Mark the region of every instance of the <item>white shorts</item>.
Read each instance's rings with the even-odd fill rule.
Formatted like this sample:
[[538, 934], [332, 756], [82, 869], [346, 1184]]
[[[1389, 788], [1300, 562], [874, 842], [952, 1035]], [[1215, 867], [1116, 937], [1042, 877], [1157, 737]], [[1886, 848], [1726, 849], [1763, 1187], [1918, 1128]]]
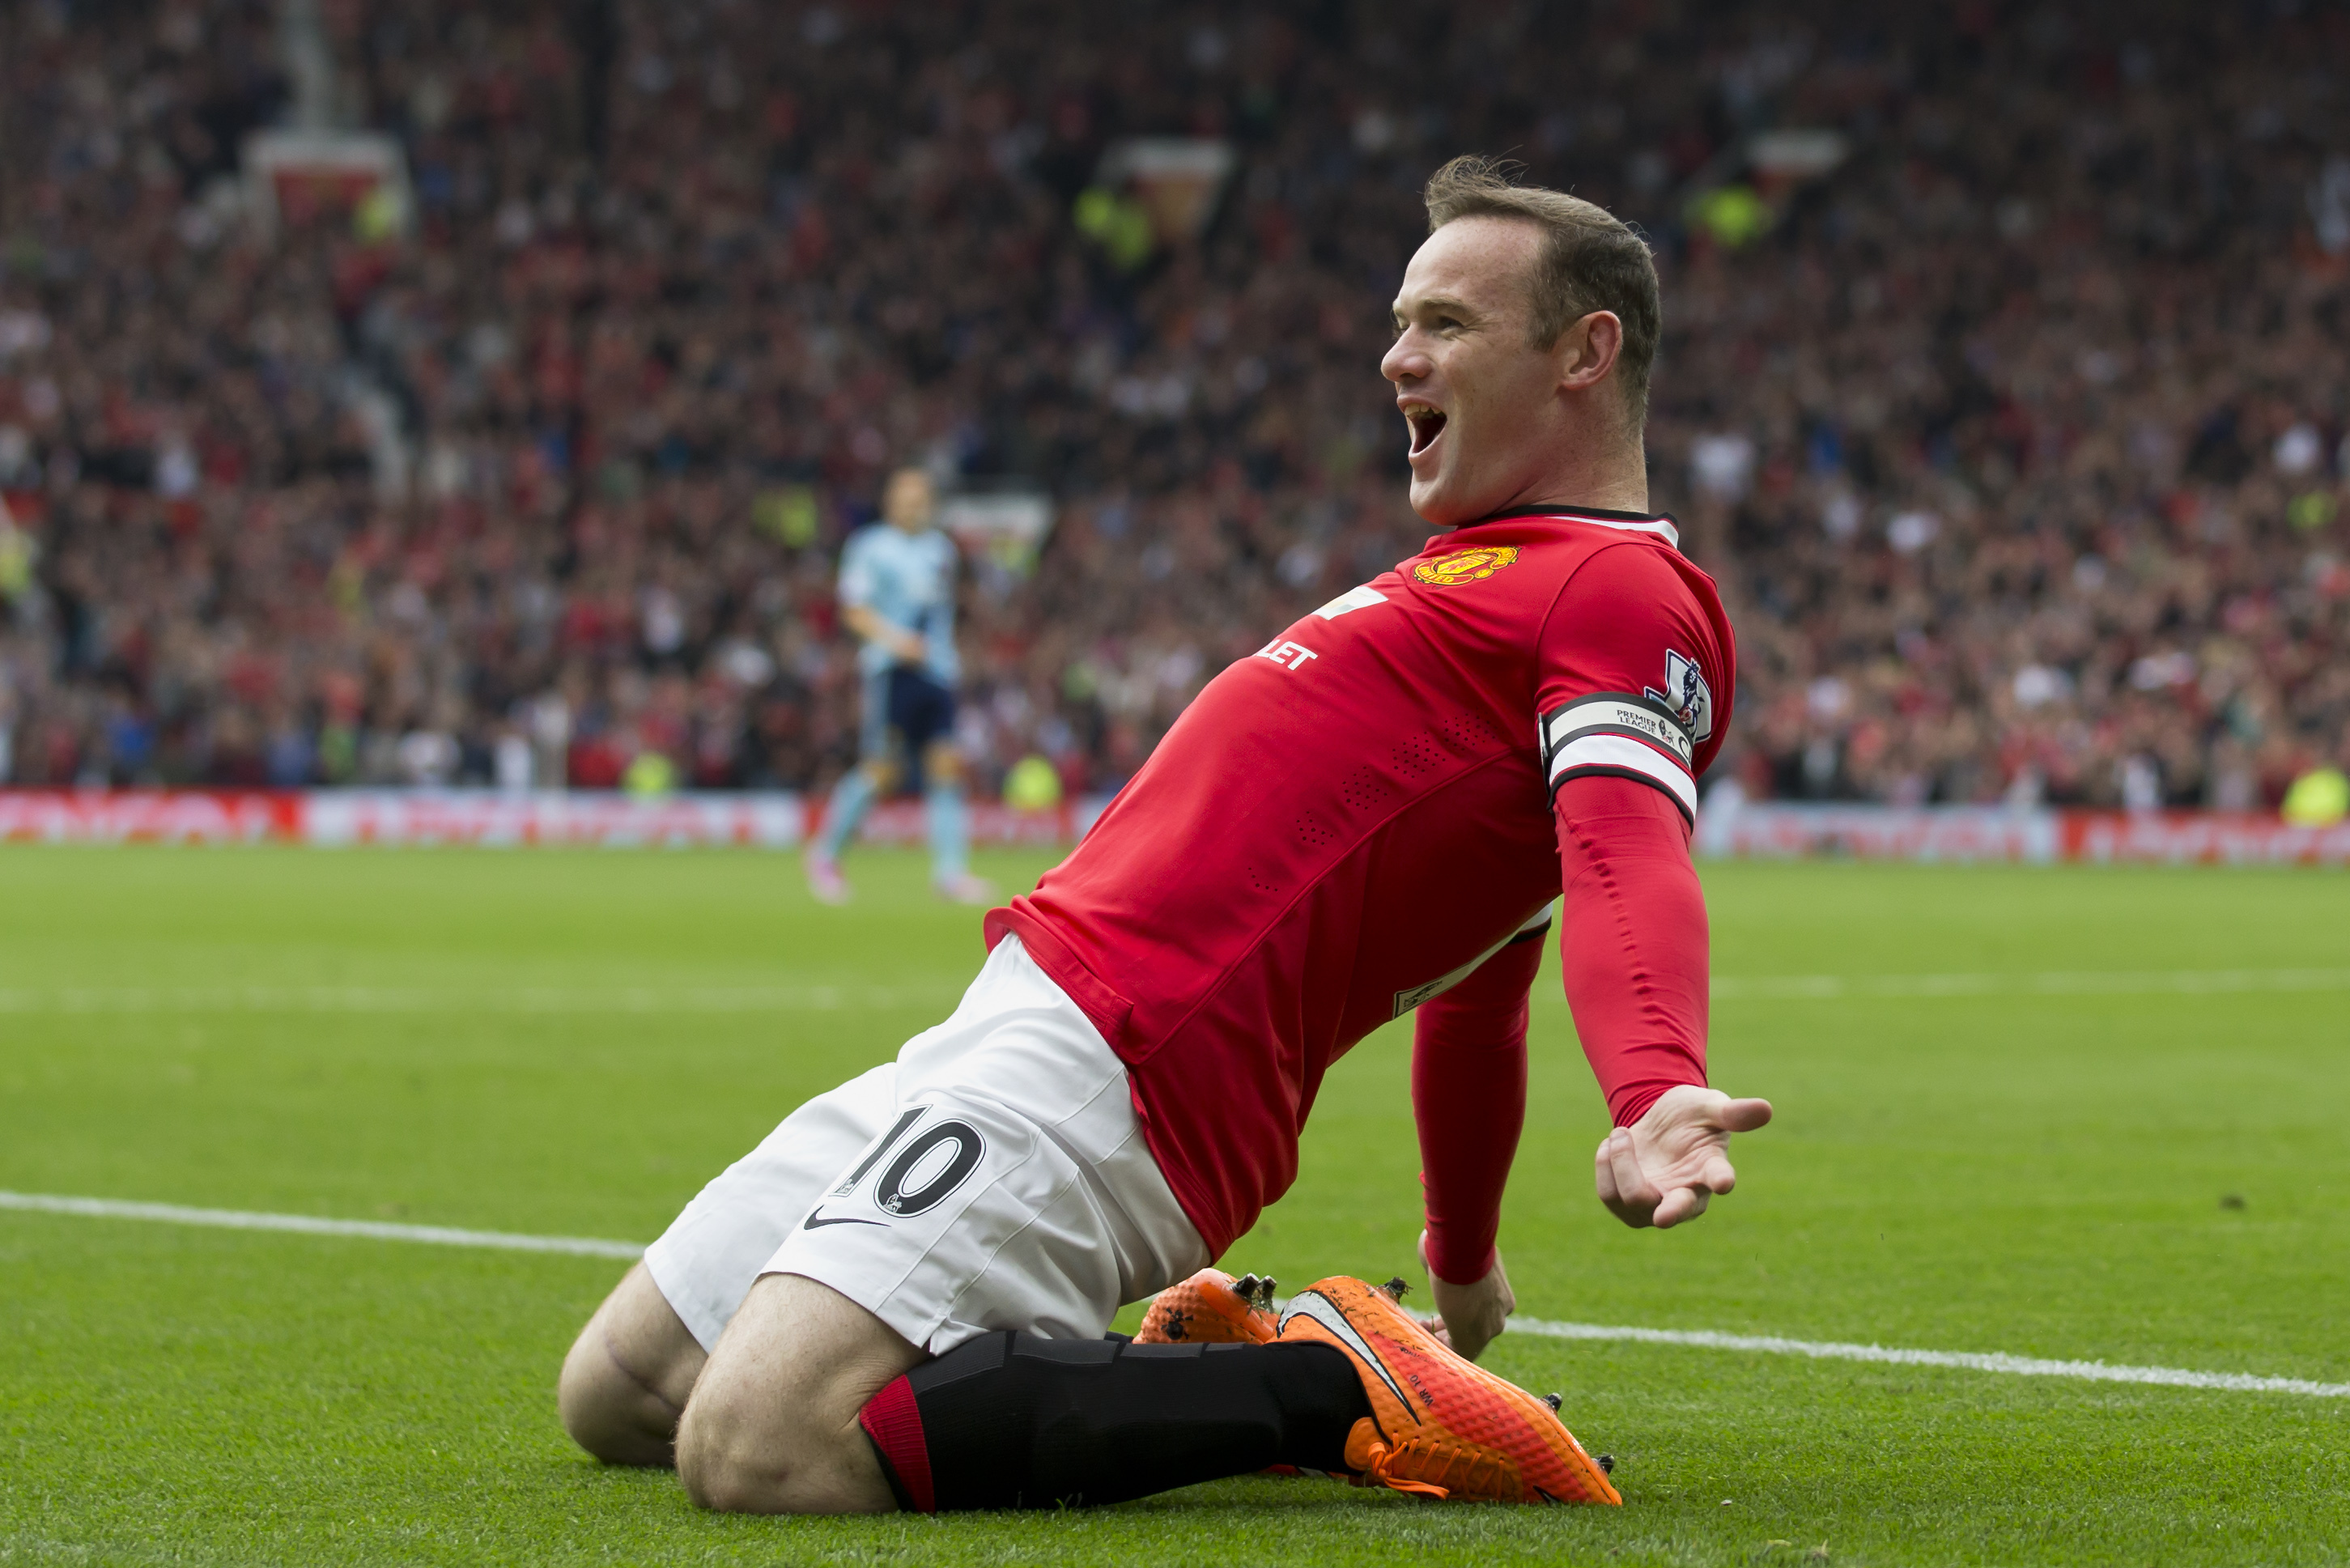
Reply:
[[753, 1151], [709, 1183], [644, 1255], [653, 1281], [705, 1351], [712, 1348], [759, 1276], [789, 1272], [820, 1281], [871, 1311], [910, 1342], [938, 1355], [985, 1332], [1011, 1329], [1057, 1338], [1098, 1338], [1121, 1304], [1146, 1297], [1205, 1265], [1209, 1254], [1147, 1148], [1123, 1065], [1080, 1009], [1035, 964], [1014, 936], [998, 943], [951, 1019], [907, 1042], [898, 1058], [801, 1106]]

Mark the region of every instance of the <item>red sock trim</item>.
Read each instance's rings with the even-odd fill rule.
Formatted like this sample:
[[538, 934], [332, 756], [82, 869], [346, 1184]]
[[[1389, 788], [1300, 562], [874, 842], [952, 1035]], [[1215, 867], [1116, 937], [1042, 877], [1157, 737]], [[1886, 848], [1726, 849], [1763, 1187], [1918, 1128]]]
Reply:
[[908, 1500], [918, 1512], [935, 1513], [936, 1505], [926, 1441], [917, 1404], [907, 1378], [901, 1376], [889, 1384], [860, 1410], [859, 1422]]

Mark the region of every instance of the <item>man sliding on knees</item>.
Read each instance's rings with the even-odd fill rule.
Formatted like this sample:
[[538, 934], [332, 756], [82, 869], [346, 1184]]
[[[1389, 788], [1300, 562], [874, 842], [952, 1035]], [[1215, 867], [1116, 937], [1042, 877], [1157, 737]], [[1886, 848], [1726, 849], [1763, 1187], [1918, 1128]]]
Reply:
[[[1404, 275], [1383, 370], [1409, 429], [1412, 506], [1439, 531], [1420, 554], [1327, 603], [1214, 678], [1070, 857], [985, 922], [989, 957], [953, 1015], [865, 1075], [805, 1105], [691, 1201], [585, 1327], [562, 1370], [562, 1416], [581, 1446], [612, 1463], [674, 1463], [695, 1501], [722, 1511], [835, 1512], [1099, 1504], [1281, 1465], [1425, 1494], [1532, 1502], [1620, 1501], [1547, 1402], [1472, 1365], [1515, 1306], [1494, 1243], [1501, 1197], [1523, 1118], [1528, 999], [1555, 900], [1565, 995], [1616, 1125], [1596, 1156], [1598, 1196], [1627, 1225], [1674, 1226], [1732, 1187], [1729, 1137], [1768, 1121], [1770, 1106], [1706, 1087], [1708, 925], [1689, 849], [1698, 778], [1721, 743], [1734, 686], [1732, 636], [1711, 580], [1679, 555], [1671, 519], [1648, 512], [1641, 428], [1659, 317], [1656, 273], [1640, 239], [1602, 209], [1459, 159], [1429, 183], [1430, 233]], [[1328, 1064], [1375, 1028], [1415, 1012], [1414, 1085], [1436, 1321], [1423, 1325], [1385, 1288], [1341, 1277], [1309, 1285], [1274, 1320], [1268, 1285], [1208, 1268], [1294, 1180], [1300, 1132]], [[1132, 1344], [1104, 1336], [1122, 1303], [1161, 1295]]]

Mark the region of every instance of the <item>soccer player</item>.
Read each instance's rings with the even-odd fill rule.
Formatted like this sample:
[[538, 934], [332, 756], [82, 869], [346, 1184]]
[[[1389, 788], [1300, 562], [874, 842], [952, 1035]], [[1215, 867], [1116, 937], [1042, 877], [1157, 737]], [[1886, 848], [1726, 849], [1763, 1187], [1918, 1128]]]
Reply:
[[[987, 916], [988, 958], [957, 1011], [885, 1064], [805, 1106], [697, 1196], [584, 1329], [564, 1368], [560, 1403], [574, 1438], [609, 1461], [677, 1464], [690, 1495], [717, 1510], [816, 1512], [1097, 1504], [1284, 1463], [1419, 1491], [1528, 1501], [1617, 1500], [1549, 1406], [1472, 1365], [1515, 1305], [1494, 1243], [1501, 1197], [1523, 1117], [1528, 995], [1555, 900], [1566, 998], [1615, 1123], [1594, 1161], [1597, 1197], [1629, 1226], [1673, 1227], [1731, 1189], [1730, 1135], [1763, 1125], [1771, 1107], [1706, 1086], [1708, 923], [1688, 848], [1700, 775], [1722, 741], [1734, 684], [1732, 638], [1711, 581], [1679, 553], [1671, 520], [1648, 511], [1641, 428], [1660, 308], [1647, 247], [1603, 209], [1458, 160], [1427, 187], [1430, 233], [1404, 275], [1383, 367], [1409, 430], [1411, 504], [1438, 532], [1422, 552], [1279, 631], [1211, 682], [1080, 846], [1033, 891]], [[1297, 1293], [1281, 1322], [1228, 1344], [1122, 1344], [1103, 1334], [1118, 1305], [1193, 1278], [1292, 1184], [1301, 1130], [1328, 1064], [1375, 1028], [1416, 1012], [1413, 1081], [1436, 1334], [1401, 1312], [1394, 1291], [1332, 1278]]]
[[838, 588], [844, 618], [860, 639], [859, 668], [863, 682], [859, 763], [835, 788], [824, 815], [821, 832], [803, 857], [810, 889], [824, 903], [845, 903], [850, 891], [839, 869], [839, 855], [874, 802], [896, 785], [899, 756], [910, 758], [922, 782], [935, 890], [953, 901], [982, 905], [993, 898], [993, 888], [967, 871], [968, 829], [961, 757], [952, 736], [959, 661], [953, 629], [956, 554], [952, 541], [933, 526], [935, 490], [927, 473], [907, 467], [892, 473], [884, 492], [884, 523], [858, 530], [844, 548]]

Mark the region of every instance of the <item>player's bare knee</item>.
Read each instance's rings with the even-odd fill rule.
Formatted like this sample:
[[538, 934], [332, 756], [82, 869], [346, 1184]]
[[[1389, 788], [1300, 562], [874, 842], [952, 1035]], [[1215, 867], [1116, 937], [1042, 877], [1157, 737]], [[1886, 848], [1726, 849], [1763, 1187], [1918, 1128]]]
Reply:
[[894, 1502], [858, 1419], [864, 1406], [885, 1384], [920, 1359], [920, 1354], [866, 1310], [815, 1280], [771, 1274], [758, 1280], [696, 1385], [677, 1433], [677, 1466], [689, 1495], [698, 1505], [719, 1511], [838, 1513], [889, 1511]]
[[675, 1452], [678, 1476], [689, 1498], [699, 1507], [719, 1512], [777, 1512], [770, 1499], [785, 1479], [780, 1466], [771, 1462], [763, 1470], [738, 1425], [710, 1407], [718, 1402], [705, 1397], [691, 1407], [678, 1431]]
[[645, 1466], [670, 1465], [676, 1426], [704, 1356], [640, 1264], [623, 1280], [582, 1330], [567, 1356], [557, 1384], [558, 1410], [567, 1433], [585, 1450], [606, 1463]]
[[599, 1323], [590, 1322], [567, 1356], [557, 1386], [558, 1412], [567, 1433], [582, 1449], [607, 1464], [655, 1467], [669, 1464], [676, 1414], [650, 1394], [613, 1358]]
[[699, 1389], [677, 1434], [676, 1460], [679, 1475], [690, 1499], [699, 1506], [717, 1512], [829, 1513], [862, 1511], [858, 1500], [837, 1481], [845, 1456], [825, 1451], [829, 1423], [808, 1421], [806, 1402], [789, 1389], [775, 1389], [774, 1398], [754, 1397], [748, 1385], [734, 1383]]

